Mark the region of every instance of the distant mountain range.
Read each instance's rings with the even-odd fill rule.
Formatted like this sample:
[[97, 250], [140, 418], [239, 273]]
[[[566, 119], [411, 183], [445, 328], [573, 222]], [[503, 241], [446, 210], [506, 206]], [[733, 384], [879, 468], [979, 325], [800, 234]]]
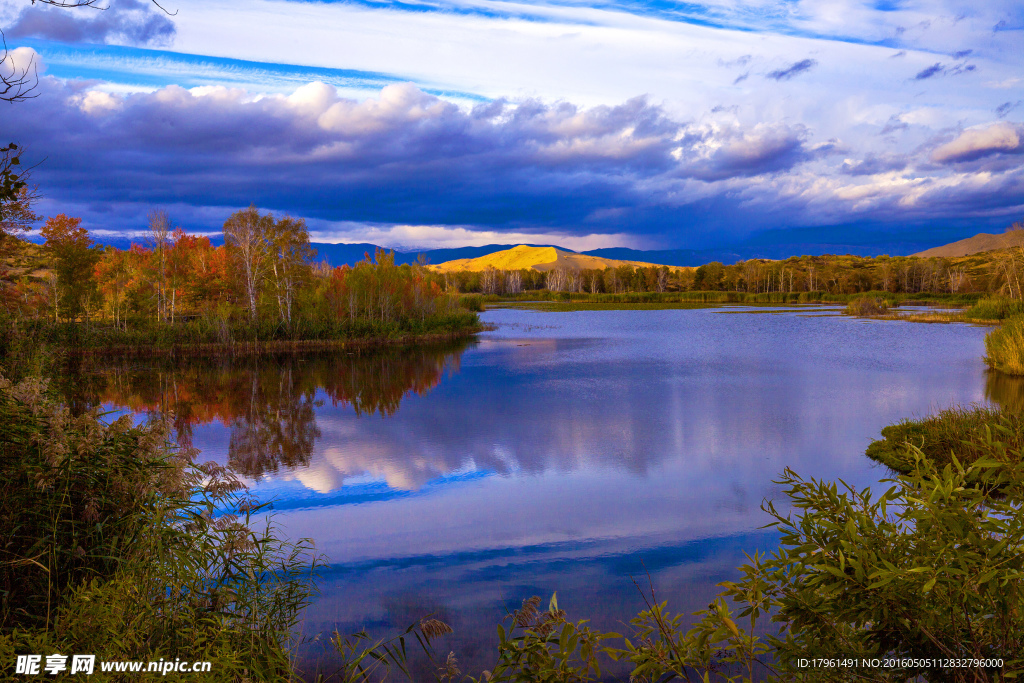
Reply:
[[[828, 226], [759, 232], [731, 246], [711, 249], [640, 250], [621, 247], [575, 252], [558, 245], [546, 244], [531, 244], [523, 246], [553, 248], [566, 252], [620, 261], [630, 261], [678, 266], [697, 266], [716, 261], [728, 264], [751, 258], [784, 259], [791, 256], [829, 254], [851, 254], [859, 256], [920, 254], [931, 254], [929, 248], [942, 238], [951, 239], [963, 233], [959, 228], [935, 228], [923, 234], [910, 228], [889, 233], [866, 231], [857, 226]], [[427, 264], [439, 264], [462, 259], [473, 259], [513, 248], [516, 244], [492, 244], [481, 246], [416, 250], [395, 250], [396, 264], [413, 263], [422, 255]], [[368, 254], [372, 257], [378, 246], [370, 243], [338, 244], [316, 242], [311, 245], [318, 251], [317, 259], [335, 267], [359, 262]], [[108, 237], [99, 239], [102, 244], [128, 249], [133, 239]], [[211, 238], [215, 245], [223, 242], [219, 235]], [[924, 234], [931, 235], [931, 239], [923, 239]], [[134, 242], [145, 242], [137, 237]], [[32, 241], [40, 241], [37, 236]]]
[[[396, 264], [413, 263], [422, 255], [427, 264], [437, 265], [451, 261], [476, 259], [519, 246], [556, 249], [565, 253], [615, 260], [674, 266], [697, 266], [713, 261], [733, 263], [743, 258], [738, 252], [723, 250], [653, 250], [647, 251], [624, 248], [606, 248], [580, 252], [576, 252], [557, 245], [536, 245], [493, 244], [483, 246], [411, 251], [395, 251]], [[317, 260], [326, 260], [331, 266], [352, 265], [364, 259], [365, 254], [373, 255], [377, 246], [372, 244], [340, 244], [312, 243], [313, 248], [318, 250]]]
[[531, 269], [544, 272], [559, 269], [575, 271], [596, 269], [601, 270], [610, 267], [614, 268], [624, 265], [644, 267], [665, 265], [641, 261], [612, 259], [590, 254], [582, 254], [554, 247], [544, 247], [524, 245], [519, 245], [512, 248], [469, 259], [457, 259], [426, 267], [438, 272], [471, 271], [481, 271], [491, 268], [502, 270]]

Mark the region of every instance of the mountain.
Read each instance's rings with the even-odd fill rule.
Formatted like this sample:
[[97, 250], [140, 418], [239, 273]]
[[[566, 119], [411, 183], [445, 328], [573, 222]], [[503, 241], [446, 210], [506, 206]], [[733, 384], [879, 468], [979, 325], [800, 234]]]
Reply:
[[948, 258], [966, 256], [982, 252], [1019, 246], [1024, 246], [1024, 229], [1010, 229], [1001, 234], [980, 233], [968, 238], [913, 254], [918, 257], [943, 257]]
[[491, 267], [501, 270], [515, 270], [527, 268], [539, 271], [549, 271], [559, 268], [576, 271], [586, 269], [601, 269], [626, 265], [643, 267], [660, 266], [654, 263], [628, 260], [619, 260], [578, 253], [550, 246], [544, 247], [520, 245], [514, 247], [475, 258], [458, 259], [427, 267], [437, 272], [470, 271], [481, 271]]
[[[395, 250], [395, 263], [399, 265], [407, 263], [415, 263], [421, 254], [428, 264], [436, 264], [459, 259], [472, 259], [512, 248], [516, 245], [504, 244], [492, 244], [483, 246], [402, 251]], [[372, 258], [378, 246], [371, 244], [334, 244], [313, 242], [311, 246], [318, 251], [317, 261], [325, 260], [332, 266], [337, 267], [345, 264], [354, 265], [364, 259], [364, 254], [368, 253]], [[531, 246], [548, 247], [553, 245], [527, 245]]]

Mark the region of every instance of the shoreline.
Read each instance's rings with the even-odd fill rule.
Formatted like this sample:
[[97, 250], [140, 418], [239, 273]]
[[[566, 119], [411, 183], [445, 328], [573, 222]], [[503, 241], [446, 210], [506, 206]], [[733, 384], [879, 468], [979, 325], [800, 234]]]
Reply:
[[435, 344], [469, 338], [494, 326], [479, 324], [459, 331], [390, 337], [372, 337], [343, 339], [210, 342], [195, 344], [176, 344], [169, 346], [147, 346], [119, 345], [90, 348], [64, 347], [60, 350], [76, 358], [99, 356], [140, 357], [153, 357], [168, 356], [173, 357], [229, 355], [234, 356], [255, 356], [267, 354], [294, 353], [306, 351], [326, 351], [330, 350], [367, 349]]

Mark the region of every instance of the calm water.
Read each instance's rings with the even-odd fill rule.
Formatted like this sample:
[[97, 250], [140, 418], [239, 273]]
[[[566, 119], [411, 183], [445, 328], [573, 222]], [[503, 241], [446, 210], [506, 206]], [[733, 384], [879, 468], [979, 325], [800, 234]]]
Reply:
[[703, 607], [747, 554], [776, 545], [759, 505], [767, 497], [786, 507], [774, 479], [786, 466], [803, 475], [871, 485], [887, 475], [863, 456], [864, 447], [889, 423], [956, 404], [1020, 400], [1020, 386], [990, 382], [982, 361], [984, 328], [850, 319], [824, 309], [724, 308], [679, 310], [551, 312], [493, 309], [482, 316], [499, 327], [462, 346], [373, 354], [336, 354], [243, 361], [194, 361], [175, 367], [136, 361], [95, 371], [78, 387], [95, 401], [138, 412], [174, 409], [181, 438], [200, 448], [205, 458], [232, 464], [252, 482], [258, 497], [275, 500], [277, 520], [292, 537], [312, 537], [331, 565], [321, 580], [322, 595], [305, 616], [306, 633], [367, 629], [382, 636], [432, 612], [456, 628], [442, 648], [456, 650], [469, 673], [490, 667], [497, 621], [525, 597], [556, 592], [572, 618], [591, 618], [597, 627], [619, 630], [643, 605], [631, 578], [650, 572], [658, 597], [684, 613]]

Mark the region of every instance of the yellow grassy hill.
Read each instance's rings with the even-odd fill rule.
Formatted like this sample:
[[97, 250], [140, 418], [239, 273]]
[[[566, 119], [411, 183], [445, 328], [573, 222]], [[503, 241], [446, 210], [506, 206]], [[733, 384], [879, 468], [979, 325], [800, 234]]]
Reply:
[[[506, 270], [531, 269], [544, 272], [559, 268], [574, 271], [631, 265], [635, 267], [660, 267], [660, 264], [609, 259], [570, 252], [552, 247], [535, 247], [520, 245], [513, 248], [472, 259], [458, 259], [427, 267], [436, 272], [481, 271], [491, 268]], [[685, 268], [669, 265], [670, 270], [684, 270]]]
[[967, 256], [983, 252], [1020, 246], [1024, 246], [1024, 229], [1012, 229], [1000, 234], [980, 233], [972, 237], [917, 253], [911, 255], [918, 257], [941, 257], [950, 258]]

